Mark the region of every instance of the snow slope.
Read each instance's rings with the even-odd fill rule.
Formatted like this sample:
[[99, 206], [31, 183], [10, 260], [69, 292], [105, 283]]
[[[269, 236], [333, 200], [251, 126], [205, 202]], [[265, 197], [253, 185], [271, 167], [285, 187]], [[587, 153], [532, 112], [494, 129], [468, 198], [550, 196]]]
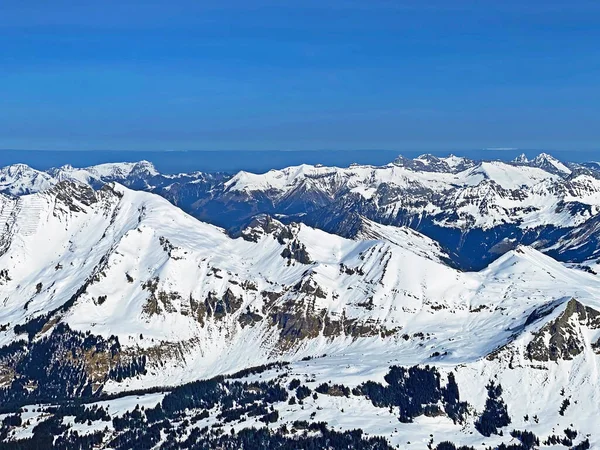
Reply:
[[[83, 183], [64, 181], [35, 194], [0, 198], [2, 229], [0, 243], [0, 343], [44, 342], [61, 323], [85, 334], [119, 340], [122, 353], [146, 357], [146, 372], [105, 382], [106, 393], [175, 385], [275, 361], [292, 361], [284, 382], [300, 375], [311, 389], [326, 381], [354, 387], [368, 380], [381, 382], [391, 365], [433, 365], [445, 376], [454, 371], [462, 397], [473, 408], [466, 423], [458, 426], [446, 417], [418, 417], [415, 424], [399, 424], [394, 415], [359, 396], [307, 399], [303, 405], [276, 405], [284, 423], [316, 417], [343, 431], [359, 426], [373, 434], [385, 435], [393, 445], [423, 444], [433, 432], [438, 443], [443, 438], [470, 445], [506, 443], [500, 436], [483, 437], [474, 430], [474, 420], [485, 407], [485, 386], [492, 379], [500, 383], [515, 427], [526, 427], [545, 435], [576, 422], [581, 434], [593, 434], [599, 390], [597, 372], [599, 357], [595, 345], [600, 337], [592, 312], [581, 313], [581, 307], [600, 311], [600, 278], [592, 273], [569, 268], [534, 249], [522, 246], [510, 251], [479, 272], [463, 272], [448, 266], [446, 253], [435, 242], [413, 230], [388, 226], [363, 219], [356, 239], [348, 239], [300, 224], [284, 224], [272, 219], [258, 220], [234, 239], [222, 229], [196, 220], [159, 196], [111, 183], [96, 191]], [[551, 343], [565, 354], [554, 360], [537, 357]], [[44, 324], [29, 336], [21, 326], [42, 319]], [[15, 369], [5, 359], [0, 360], [1, 375]], [[235, 426], [241, 428], [259, 424], [249, 417]], [[560, 413], [562, 399], [569, 398], [572, 406]], [[563, 350], [561, 336], [572, 339]], [[520, 418], [538, 416], [537, 424]], [[592, 435], [591, 444], [598, 445], [598, 436]], [[159, 401], [149, 396], [148, 405]]]
[[[508, 340], [513, 330], [533, 309], [549, 302], [574, 297], [599, 309], [600, 285], [596, 276], [567, 268], [533, 249], [521, 247], [504, 255], [484, 271], [473, 273], [460, 272], [444, 264], [445, 254], [430, 240], [413, 231], [369, 223], [371, 235], [359, 240], [349, 240], [301, 225], [283, 226], [277, 231], [263, 233], [257, 241], [230, 238], [219, 228], [198, 222], [156, 195], [133, 191], [117, 185], [94, 192], [82, 186], [63, 183], [52, 190], [11, 200], [3, 199], [6, 208], [15, 203], [18, 210], [3, 237], [10, 241], [0, 260], [6, 276], [0, 288], [3, 304], [0, 323], [14, 326], [59, 308], [85, 284], [85, 289], [61, 319], [73, 328], [108, 337], [115, 334], [123, 344], [131, 348], [158, 349], [173, 343], [187, 356], [166, 362], [174, 367], [149, 374], [141, 383], [171, 383], [191, 376], [207, 376], [265, 362], [275, 355], [292, 359], [332, 348], [343, 348], [362, 340], [406, 347], [400, 335], [426, 332], [435, 337], [426, 352], [411, 356], [408, 351], [406, 363], [426, 362], [430, 354], [443, 349], [455, 363], [477, 360]], [[296, 318], [320, 317], [321, 310], [330, 321], [355, 321], [366, 328], [360, 333], [338, 330], [326, 336], [321, 321], [289, 347], [280, 334], [283, 328], [271, 325], [282, 314], [293, 312]], [[194, 303], [227, 297], [232, 304], [222, 317], [194, 311]], [[283, 256], [285, 249], [301, 246], [309, 262]], [[262, 317], [255, 325], [243, 327], [239, 320], [249, 310]], [[11, 327], [1, 334], [4, 344], [15, 338]], [[463, 340], [473, 331], [478, 339]], [[381, 334], [390, 333], [390, 339], [381, 339]], [[258, 346], [249, 354], [247, 345]]]

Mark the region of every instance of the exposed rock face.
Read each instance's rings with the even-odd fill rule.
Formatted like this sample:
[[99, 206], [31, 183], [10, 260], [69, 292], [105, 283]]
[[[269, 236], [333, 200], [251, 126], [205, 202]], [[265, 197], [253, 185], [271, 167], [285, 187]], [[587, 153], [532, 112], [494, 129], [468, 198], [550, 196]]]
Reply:
[[151, 316], [165, 312], [174, 312], [176, 311], [172, 304], [173, 301], [182, 298], [177, 292], [166, 292], [158, 289], [159, 279], [160, 278], [156, 277], [143, 284], [142, 288], [150, 292], [150, 294], [146, 303], [143, 308], [143, 313], [149, 316]]
[[293, 260], [306, 265], [313, 263], [304, 243], [300, 242], [297, 236], [299, 229], [298, 225], [293, 223], [288, 225], [285, 225], [266, 214], [263, 214], [256, 217], [240, 232], [240, 236], [244, 239], [251, 242], [258, 242], [264, 235], [271, 235], [281, 244], [286, 246], [280, 255], [284, 258], [288, 260], [288, 264], [291, 264]]
[[291, 310], [287, 312], [285, 307], [274, 311], [270, 314], [271, 324], [279, 329], [279, 347], [284, 351], [299, 346], [304, 340], [313, 339], [321, 335], [331, 339], [341, 336], [349, 336], [353, 338], [376, 336], [389, 336], [396, 333], [400, 329], [389, 330], [373, 321], [360, 321], [356, 319], [348, 319], [343, 315], [339, 317], [333, 317], [325, 310], [304, 312]]
[[586, 327], [592, 329], [596, 329], [600, 328], [600, 313], [592, 308], [583, 305], [574, 299], [570, 299], [565, 309], [558, 318], [548, 323], [537, 332], [533, 340], [527, 345], [526, 352], [527, 358], [534, 361], [547, 361], [570, 360], [584, 351], [584, 343], [581, 334], [580, 327]]
[[312, 262], [304, 244], [301, 243], [294, 239], [283, 251], [281, 255], [284, 258], [289, 260], [289, 261], [293, 260], [297, 261], [302, 264], [311, 264]]
[[57, 202], [60, 202], [72, 212], [79, 212], [83, 211], [82, 206], [89, 206], [98, 201], [99, 195], [89, 186], [82, 184], [65, 181], [58, 184], [50, 190], [50, 194], [55, 194]]
[[293, 287], [294, 291], [301, 294], [312, 295], [319, 298], [325, 298], [328, 296], [325, 292], [314, 280], [310, 275], [299, 282]]
[[323, 319], [325, 315], [325, 310], [320, 314], [303, 314], [300, 312], [292, 312], [278, 311], [271, 314], [272, 324], [280, 329], [280, 346], [285, 349], [292, 348], [305, 339], [316, 338], [321, 332], [323, 325]]
[[255, 217], [240, 233], [240, 236], [244, 239], [251, 242], [257, 242], [266, 234], [278, 234], [282, 231], [284, 227], [282, 223], [265, 214], [263, 214]]
[[398, 332], [399, 328], [389, 329], [372, 319], [361, 320], [354, 318], [348, 318], [343, 311], [341, 315], [332, 313], [324, 309], [319, 309], [314, 306], [318, 297], [324, 298], [326, 294], [310, 279], [300, 286], [296, 286], [294, 290], [305, 295], [302, 300], [288, 300], [269, 309], [270, 324], [279, 330], [279, 347], [284, 350], [293, 348], [301, 344], [304, 340], [311, 339], [321, 336], [331, 339], [342, 336], [349, 336], [353, 338], [377, 336], [388, 337]]
[[[203, 327], [205, 325], [207, 318], [212, 318], [219, 320], [227, 316], [235, 313], [240, 309], [243, 304], [243, 298], [237, 295], [228, 287], [224, 294], [219, 297], [215, 292], [210, 292], [204, 301], [197, 300], [192, 297], [189, 298], [189, 313], [187, 309], [182, 312], [187, 316], [190, 312]], [[248, 312], [239, 317], [239, 322], [243, 325], [250, 325], [256, 322], [254, 315], [246, 316]]]
[[263, 316], [252, 311], [249, 309], [238, 317], [238, 321], [243, 328], [247, 326], [253, 326], [259, 323], [263, 320]]
[[223, 296], [220, 298], [211, 292], [205, 302], [208, 315], [212, 315], [215, 319], [219, 319], [223, 317], [227, 314], [231, 314], [239, 310], [243, 303], [243, 299], [234, 294], [231, 289], [227, 289]]

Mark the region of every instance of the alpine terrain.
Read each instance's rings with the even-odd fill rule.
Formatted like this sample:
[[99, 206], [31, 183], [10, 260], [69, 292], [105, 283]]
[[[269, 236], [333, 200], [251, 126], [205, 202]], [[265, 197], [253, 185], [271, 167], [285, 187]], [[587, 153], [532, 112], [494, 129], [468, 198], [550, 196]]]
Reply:
[[86, 168], [66, 166], [42, 172], [21, 164], [0, 168], [0, 449], [82, 448], [125, 449], [252, 448], [467, 449], [600, 448], [600, 234], [600, 165], [561, 162], [543, 153], [531, 161], [523, 156], [512, 162], [471, 160], [457, 156], [401, 158], [385, 166], [326, 167], [305, 165], [266, 172], [160, 174], [150, 162], [104, 164]]

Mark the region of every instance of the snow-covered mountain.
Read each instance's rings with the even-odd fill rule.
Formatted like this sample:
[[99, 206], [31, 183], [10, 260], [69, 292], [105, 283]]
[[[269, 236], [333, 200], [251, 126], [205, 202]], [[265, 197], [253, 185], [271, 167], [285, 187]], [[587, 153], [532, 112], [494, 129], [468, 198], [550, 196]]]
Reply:
[[[545, 250], [556, 246], [558, 238], [570, 230], [581, 227], [598, 213], [600, 180], [597, 173], [578, 166], [571, 169], [547, 155], [541, 155], [531, 162], [508, 163], [497, 161], [474, 162], [456, 158], [423, 157], [408, 161], [401, 159], [384, 167], [367, 167], [333, 168], [306, 166], [295, 167], [258, 175], [241, 172], [225, 183], [222, 194], [216, 195], [202, 207], [213, 210], [218, 203], [225, 210], [237, 209], [251, 215], [258, 211], [287, 216], [325, 230], [350, 237], [356, 233], [356, 219], [359, 215], [384, 224], [411, 227], [439, 241], [462, 267], [482, 267], [507, 249], [522, 243]], [[560, 250], [554, 256], [568, 253], [570, 243], [562, 241]], [[206, 220], [208, 215], [201, 208], [194, 214]], [[589, 248], [592, 253], [597, 249]]]
[[16, 196], [42, 191], [47, 189], [56, 184], [56, 180], [50, 174], [33, 169], [24, 164], [14, 164], [16, 165], [7, 166], [0, 169], [0, 192]]
[[[79, 447], [132, 448], [132, 438], [139, 448], [283, 447], [384, 448], [451, 448], [444, 440], [475, 448], [521, 443], [538, 438], [557, 448], [600, 445], [597, 423], [600, 386], [596, 372], [600, 357], [600, 278], [593, 272], [569, 267], [531, 247], [515, 246], [479, 272], [455, 269], [451, 255], [437, 242], [411, 228], [388, 225], [357, 215], [352, 239], [297, 223], [286, 223], [259, 213], [232, 238], [223, 228], [200, 222], [158, 195], [107, 181], [109, 177], [143, 173], [145, 182], [162, 177], [147, 167], [82, 171], [66, 167], [45, 175], [24, 169], [20, 187], [35, 179], [37, 186], [0, 196], [0, 396], [3, 412], [2, 438], [23, 445]], [[566, 195], [548, 186], [579, 186], [578, 200], [589, 194], [588, 174], [562, 177], [536, 167], [451, 160], [442, 167], [425, 158], [419, 174], [399, 163], [381, 168], [359, 167], [336, 169], [304, 166], [263, 175], [239, 174], [222, 183], [221, 193], [257, 198], [254, 190], [278, 196], [303, 182], [305, 194], [318, 189], [320, 198], [335, 198], [342, 188], [372, 199], [391, 179], [408, 189], [418, 183], [442, 194], [448, 186], [481, 187], [485, 180], [497, 193], [521, 188], [532, 195]], [[567, 219], [581, 226], [584, 215], [573, 214]], [[360, 189], [376, 185], [372, 194]], [[349, 433], [359, 427], [366, 435]]]
[[241, 172], [234, 175], [198, 173], [171, 175], [160, 174], [149, 162], [104, 164], [83, 169], [67, 166], [41, 173], [23, 165], [4, 167], [0, 192], [18, 196], [47, 189], [62, 180], [77, 180], [96, 188], [107, 182], [117, 182], [134, 189], [157, 193], [199, 219], [225, 228], [234, 236], [258, 214], [269, 214], [286, 223], [297, 222], [350, 238], [357, 236], [362, 217], [387, 225], [410, 227], [438, 241], [448, 252], [456, 265], [465, 269], [480, 269], [506, 251], [520, 244], [530, 245], [563, 261], [580, 263], [594, 258], [600, 250], [595, 241], [583, 243], [565, 237], [587, 235], [593, 232], [594, 220], [600, 206], [600, 170], [596, 164], [563, 163], [543, 153], [530, 161], [523, 155], [512, 162], [476, 161], [454, 156], [443, 158], [427, 155], [413, 159], [399, 158], [391, 164], [379, 167], [354, 165], [347, 168], [302, 165], [260, 174]]
[[453, 155], [442, 159], [428, 154], [411, 160], [400, 157], [391, 164], [376, 167], [355, 165], [345, 168], [303, 165], [256, 174], [241, 171], [235, 175], [198, 173], [171, 175], [160, 174], [149, 162], [105, 164], [82, 169], [67, 166], [45, 172], [39, 172], [21, 165], [4, 168], [0, 183], [0, 191], [15, 196], [44, 190], [63, 180], [77, 180], [96, 188], [107, 182], [117, 182], [133, 189], [157, 193], [200, 220], [223, 227], [234, 237], [258, 215], [267, 213], [285, 223], [298, 222], [349, 238], [357, 238], [363, 217], [380, 224], [409, 227], [439, 242], [457, 267], [469, 270], [481, 269], [505, 252], [521, 244], [531, 246], [562, 261], [580, 263], [597, 258], [600, 248], [595, 239], [582, 241], [579, 237], [593, 235], [600, 206], [600, 168], [595, 164], [563, 163], [545, 153], [530, 160], [523, 155], [512, 162], [492, 161], [474, 161]]

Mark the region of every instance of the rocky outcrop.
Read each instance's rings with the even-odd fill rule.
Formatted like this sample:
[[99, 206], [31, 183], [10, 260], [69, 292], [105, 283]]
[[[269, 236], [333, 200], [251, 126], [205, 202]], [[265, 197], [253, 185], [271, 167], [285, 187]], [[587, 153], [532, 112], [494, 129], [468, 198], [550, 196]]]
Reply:
[[252, 242], [257, 242], [265, 235], [273, 234], [277, 237], [282, 233], [285, 233], [285, 226], [280, 222], [266, 214], [262, 214], [253, 218], [251, 222], [240, 232], [240, 236], [245, 240]]
[[306, 249], [305, 245], [297, 240], [292, 240], [288, 245], [282, 252], [281, 255], [284, 258], [288, 260], [288, 263], [293, 260], [297, 261], [302, 264], [310, 264], [313, 262], [310, 257]]
[[141, 286], [150, 293], [148, 298], [142, 309], [143, 313], [150, 317], [157, 314], [161, 314], [164, 312], [175, 312], [176, 310], [171, 302], [182, 298], [177, 292], [168, 292], [158, 289], [159, 279], [160, 278], [156, 277], [149, 280]]
[[526, 357], [533, 361], [547, 361], [570, 360], [583, 352], [585, 344], [581, 334], [580, 327], [595, 329], [600, 328], [600, 313], [590, 307], [583, 305], [575, 299], [570, 299], [559, 317], [548, 323], [535, 333], [533, 338], [526, 347]]

